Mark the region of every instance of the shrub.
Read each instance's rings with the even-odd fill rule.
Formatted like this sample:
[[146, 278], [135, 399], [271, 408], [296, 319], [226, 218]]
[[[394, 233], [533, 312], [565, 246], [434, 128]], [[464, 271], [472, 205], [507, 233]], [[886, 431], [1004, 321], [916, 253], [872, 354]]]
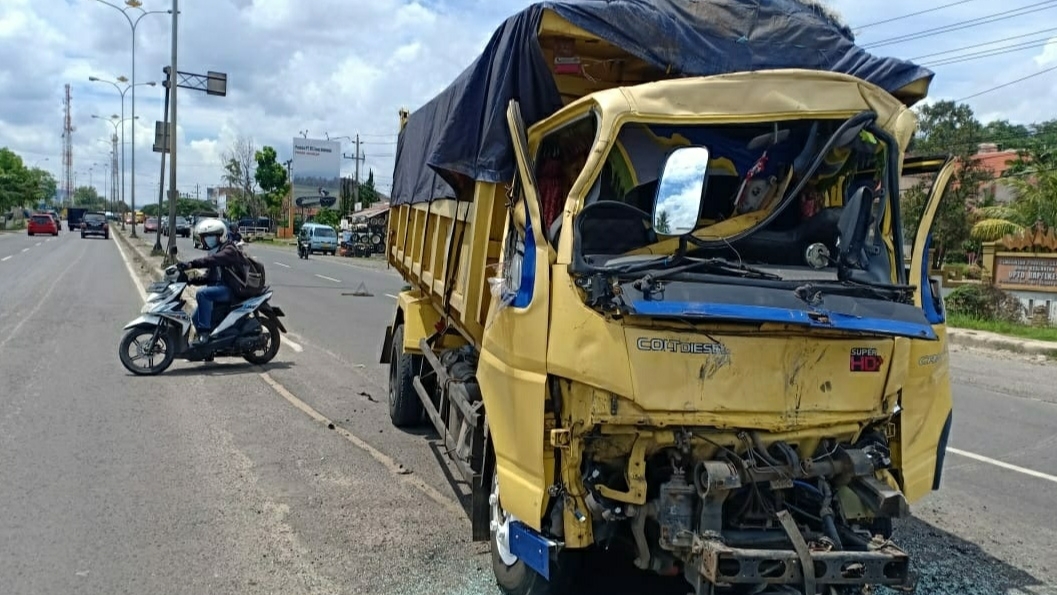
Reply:
[[1025, 315], [1025, 309], [1022, 303], [1014, 296], [994, 286], [973, 284], [960, 286], [952, 291], [945, 301], [946, 307], [949, 312], [981, 320], [1000, 321], [1015, 323], [1022, 323]]

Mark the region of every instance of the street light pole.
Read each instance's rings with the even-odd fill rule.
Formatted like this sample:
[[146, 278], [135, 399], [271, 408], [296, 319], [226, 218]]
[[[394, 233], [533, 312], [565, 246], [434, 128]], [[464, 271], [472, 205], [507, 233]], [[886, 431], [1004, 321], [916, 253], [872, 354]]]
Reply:
[[[157, 83], [153, 81], [135, 84], [128, 84], [122, 89], [116, 82], [93, 76], [89, 76], [89, 81], [106, 83], [111, 85], [119, 92], [121, 99], [121, 116], [122, 120], [121, 137], [121, 201], [126, 205], [125, 198], [125, 158], [124, 122], [126, 119], [124, 115], [125, 101], [125, 94], [135, 86], [155, 86]], [[123, 83], [127, 83], [128, 79], [123, 76], [118, 76], [117, 81]], [[123, 215], [121, 221], [122, 230], [126, 228]]]
[[[161, 243], [161, 210], [165, 188], [165, 158], [171, 134], [169, 130], [169, 110], [170, 92], [173, 86], [173, 76], [169, 65], [163, 69], [165, 76], [163, 83], [164, 88], [163, 127], [163, 138], [166, 144], [162, 149], [160, 161], [160, 171], [158, 195], [158, 209], [159, 223], [156, 233], [155, 244], [152, 249], [152, 256], [165, 256]], [[170, 227], [169, 231], [170, 235], [174, 233], [174, 227]]]
[[[119, 11], [126, 19], [130, 25], [131, 33], [132, 67], [131, 73], [132, 77], [131, 83], [132, 95], [132, 116], [135, 120], [135, 68], [136, 28], [142, 18], [150, 14], [156, 14], [171, 13], [175, 21], [176, 4], [174, 0], [174, 7], [172, 11], [147, 11], [141, 8], [142, 4], [141, 0], [125, 0], [126, 8], [122, 8], [105, 0], [95, 0]], [[135, 173], [135, 130], [133, 130], [131, 146], [132, 153], [131, 166], [132, 172], [131, 189], [131, 209], [133, 216], [132, 230], [130, 234], [133, 238], [137, 237], [135, 217], [136, 182]], [[142, 13], [134, 20], [128, 14], [128, 10], [138, 10]]]
[[168, 264], [172, 264], [173, 258], [171, 253], [176, 244], [175, 223], [176, 209], [178, 193], [177, 186], [177, 93], [178, 85], [173, 83], [178, 75], [177, 59], [178, 39], [178, 0], [172, 0], [171, 37], [171, 61], [169, 77], [169, 100], [170, 104], [169, 123], [166, 129], [169, 137], [169, 179], [169, 222], [170, 228], [167, 252], [164, 261]]

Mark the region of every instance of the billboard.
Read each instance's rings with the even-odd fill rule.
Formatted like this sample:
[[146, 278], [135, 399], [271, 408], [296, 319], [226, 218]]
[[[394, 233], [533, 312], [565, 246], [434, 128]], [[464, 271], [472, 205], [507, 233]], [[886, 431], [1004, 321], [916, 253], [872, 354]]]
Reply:
[[341, 146], [340, 142], [314, 139], [294, 138], [292, 172], [293, 196], [296, 207], [307, 207], [339, 208], [340, 186]]

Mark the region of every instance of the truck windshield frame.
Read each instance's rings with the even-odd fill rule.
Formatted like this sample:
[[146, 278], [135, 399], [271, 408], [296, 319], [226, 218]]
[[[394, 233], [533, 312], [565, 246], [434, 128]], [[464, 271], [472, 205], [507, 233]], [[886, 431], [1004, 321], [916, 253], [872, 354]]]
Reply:
[[[569, 272], [578, 276], [632, 269], [666, 268], [676, 263], [678, 237], [658, 235], [651, 226], [655, 187], [663, 167], [664, 156], [673, 146], [710, 145], [709, 184], [702, 206], [702, 216], [719, 214], [713, 220], [702, 219], [694, 236], [701, 238], [703, 229], [720, 228], [707, 251], [693, 246], [690, 253], [727, 260], [737, 265], [793, 267], [795, 279], [834, 282], [832, 261], [838, 250], [835, 227], [840, 209], [853, 187], [866, 188], [874, 193], [870, 202], [864, 266], [869, 283], [902, 285], [907, 277], [901, 265], [903, 240], [898, 205], [898, 144], [888, 132], [874, 125], [869, 117], [828, 150], [813, 173], [806, 164], [817, 161], [834, 131], [851, 120], [825, 115], [803, 114], [798, 118], [768, 120], [686, 121], [676, 124], [629, 118], [594, 152], [584, 171], [591, 179], [576, 182], [589, 190], [568, 198], [582, 203], [573, 223], [578, 232], [586, 213], [590, 219], [593, 204], [614, 202], [627, 206], [607, 209], [611, 218], [622, 219], [624, 233], [606, 234], [622, 245], [613, 250], [601, 250], [574, 234]], [[814, 276], [804, 257], [802, 228], [821, 220], [831, 262]], [[727, 213], [709, 213], [709, 201], [720, 195], [745, 197], [750, 182], [766, 189], [768, 194], [759, 199], [763, 216], [727, 209]], [[627, 130], [646, 130], [649, 143], [637, 138], [640, 146], [656, 143], [656, 153], [634, 164]], [[613, 186], [613, 179], [624, 183], [621, 199], [604, 201], [605, 186]], [[799, 174], [809, 174], [809, 184], [794, 196]], [[625, 171], [614, 174], [614, 162], [623, 161]], [[774, 255], [773, 263], [759, 257], [770, 249]], [[755, 169], [758, 176], [747, 182], [743, 174]], [[803, 205], [808, 198], [815, 203], [813, 211]], [[639, 226], [630, 221], [637, 217], [643, 220]], [[629, 228], [638, 237], [629, 239]], [[736, 143], [748, 139], [740, 148]]]

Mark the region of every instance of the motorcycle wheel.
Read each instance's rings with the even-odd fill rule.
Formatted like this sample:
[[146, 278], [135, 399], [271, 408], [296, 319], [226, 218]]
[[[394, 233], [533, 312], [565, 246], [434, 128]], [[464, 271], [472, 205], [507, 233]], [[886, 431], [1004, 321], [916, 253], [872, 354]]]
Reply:
[[271, 361], [277, 354], [280, 347], [281, 337], [279, 328], [275, 321], [269, 318], [262, 318], [261, 323], [268, 333], [268, 347], [262, 352], [255, 352], [243, 355], [245, 360], [252, 364], [259, 365], [263, 365]]
[[[119, 345], [119, 358], [124, 367], [130, 372], [136, 375], [145, 376], [157, 375], [165, 371], [173, 362], [175, 354], [168, 333], [164, 332], [160, 335], [154, 351], [150, 354], [144, 353], [145, 344], [149, 342], [155, 331], [155, 327], [147, 325], [140, 325], [128, 330], [122, 338]], [[136, 360], [146, 357], [148, 365], [144, 367], [137, 364]], [[129, 354], [129, 349], [135, 344], [138, 354], [134, 357]], [[162, 359], [155, 364], [155, 359], [160, 355]], [[164, 350], [160, 353], [156, 352], [159, 347]]]

